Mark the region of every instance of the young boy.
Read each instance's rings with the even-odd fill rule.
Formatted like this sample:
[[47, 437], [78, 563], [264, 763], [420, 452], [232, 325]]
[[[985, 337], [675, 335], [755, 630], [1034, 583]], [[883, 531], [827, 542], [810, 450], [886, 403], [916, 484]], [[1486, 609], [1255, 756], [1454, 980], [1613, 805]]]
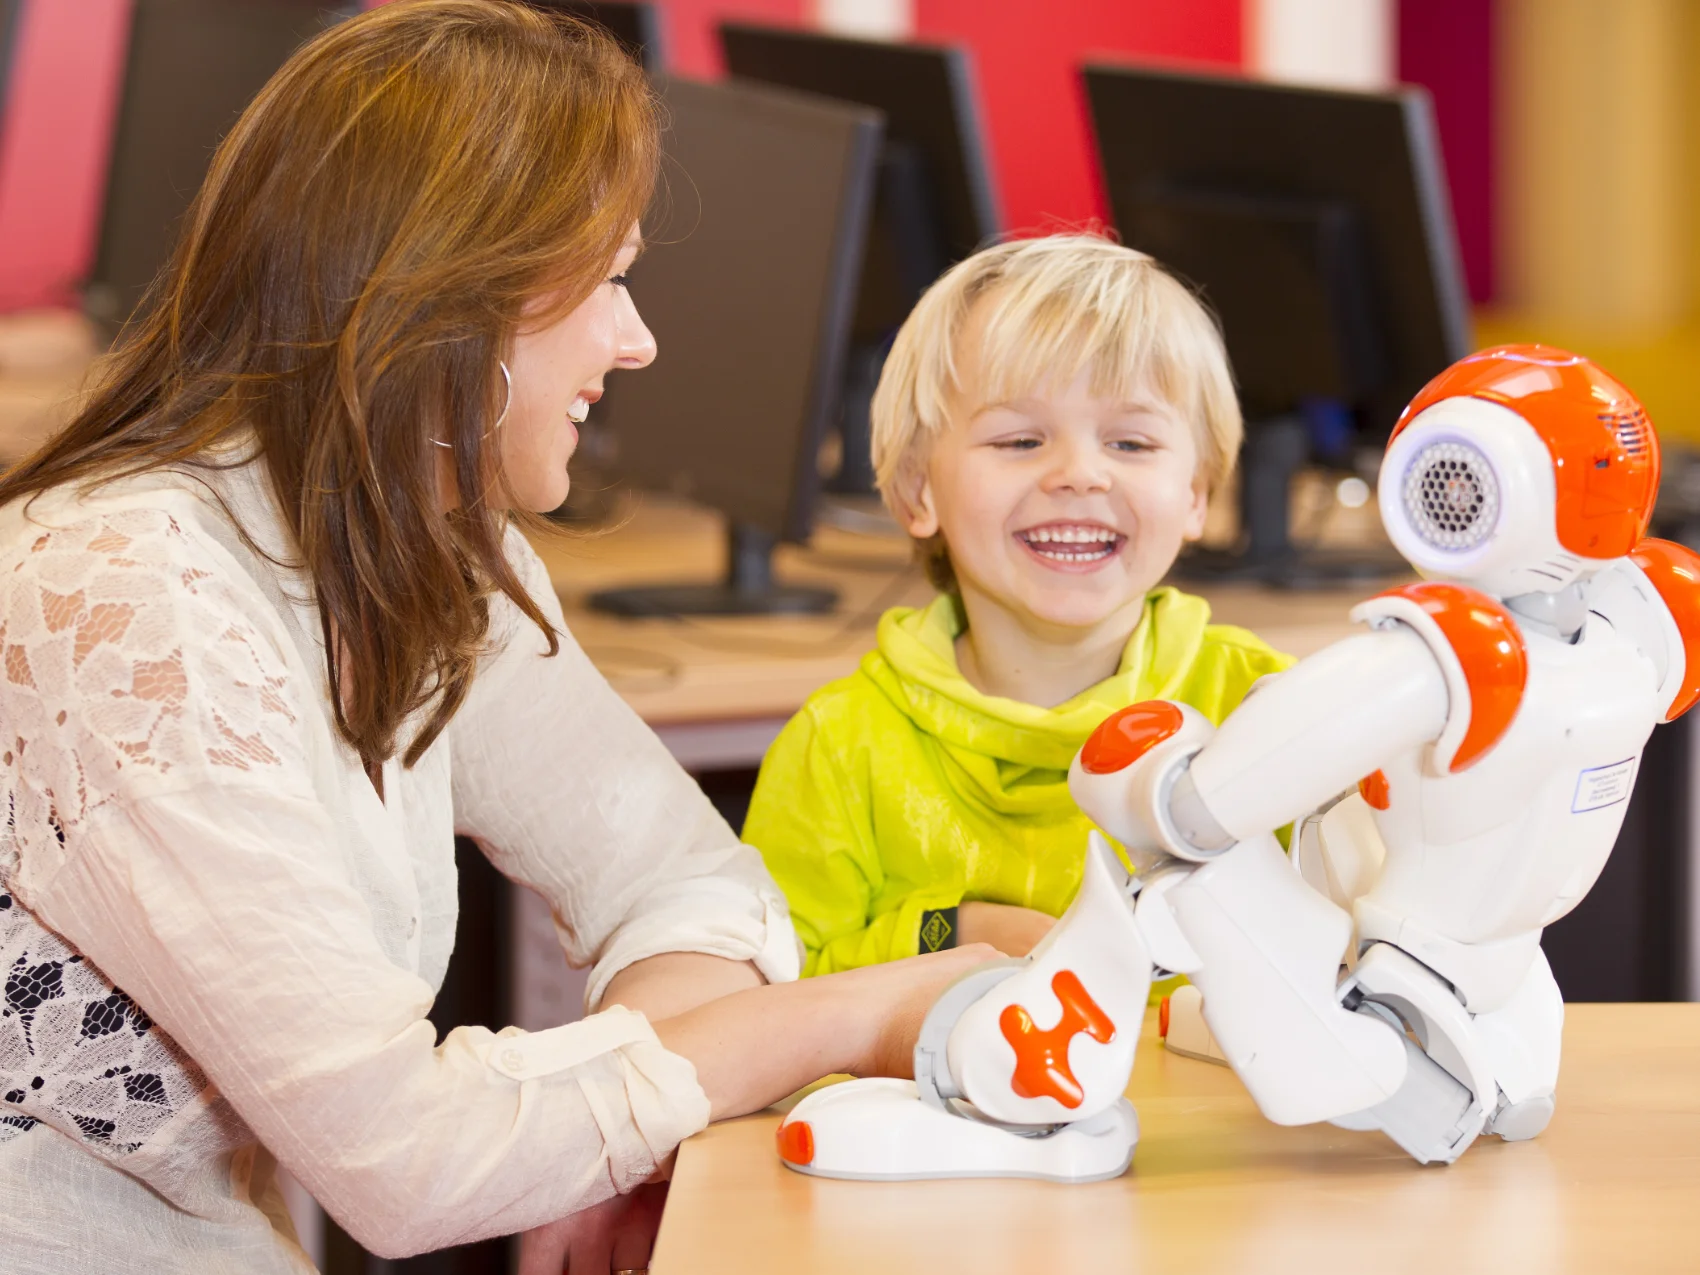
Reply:
[[982, 940], [1013, 956], [1028, 952], [1078, 890], [1088, 822], [1068, 796], [1066, 770], [1088, 735], [1113, 710], [1144, 699], [1177, 698], [1220, 721], [1258, 678], [1292, 662], [1241, 629], [1210, 624], [1207, 603], [1159, 584], [1185, 543], [1201, 536], [1209, 494], [1229, 474], [1243, 428], [1219, 331], [1194, 297], [1147, 256], [1092, 235], [1062, 235], [994, 246], [956, 265], [927, 292], [898, 334], [873, 403], [873, 456], [884, 501], [918, 546], [938, 595], [926, 608], [887, 611], [859, 671], [816, 692], [773, 744], [762, 767], [744, 832], [787, 895], [812, 975]]

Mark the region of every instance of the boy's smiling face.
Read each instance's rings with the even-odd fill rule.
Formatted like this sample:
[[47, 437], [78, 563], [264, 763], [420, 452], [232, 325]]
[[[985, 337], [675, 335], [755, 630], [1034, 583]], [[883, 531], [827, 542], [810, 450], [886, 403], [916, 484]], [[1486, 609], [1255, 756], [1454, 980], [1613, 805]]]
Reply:
[[969, 616], [989, 603], [1023, 628], [1055, 638], [1111, 624], [1133, 629], [1147, 594], [1169, 570], [1184, 543], [1202, 535], [1208, 495], [1198, 476], [1198, 448], [1192, 427], [1152, 391], [1125, 402], [1093, 395], [1089, 366], [1065, 385], [1043, 385], [1011, 402], [983, 403], [978, 398], [979, 315], [969, 316], [956, 361], [958, 389], [949, 405], [949, 423], [934, 441], [922, 480], [908, 504], [907, 529], [918, 539], [942, 532]]

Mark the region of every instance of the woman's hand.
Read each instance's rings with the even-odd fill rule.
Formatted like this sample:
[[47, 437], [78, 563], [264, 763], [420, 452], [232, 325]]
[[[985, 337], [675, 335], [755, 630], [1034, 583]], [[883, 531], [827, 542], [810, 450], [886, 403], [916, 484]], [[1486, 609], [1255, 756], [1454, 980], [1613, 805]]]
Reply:
[[914, 1049], [925, 1017], [944, 990], [969, 970], [999, 958], [999, 952], [984, 944], [969, 944], [935, 954], [927, 954], [827, 977], [833, 978], [879, 980], [896, 986], [869, 988], [870, 1011], [878, 1028], [862, 1064], [850, 1068], [855, 1075], [912, 1078]]
[[520, 1238], [517, 1275], [608, 1275], [616, 1271], [647, 1269], [667, 1193], [667, 1182], [651, 1182], [638, 1187], [628, 1195], [617, 1195], [569, 1216], [524, 1233]]
[[1025, 957], [1056, 923], [1056, 919], [1045, 913], [1030, 908], [986, 902], [965, 902], [958, 907], [958, 937], [961, 944], [986, 943], [1009, 957]]

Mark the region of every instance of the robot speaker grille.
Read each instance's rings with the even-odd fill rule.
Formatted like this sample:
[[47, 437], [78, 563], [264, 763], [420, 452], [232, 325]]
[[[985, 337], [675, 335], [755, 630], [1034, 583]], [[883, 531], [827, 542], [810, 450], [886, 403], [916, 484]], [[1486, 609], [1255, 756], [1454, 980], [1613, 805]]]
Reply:
[[1434, 442], [1416, 455], [1406, 471], [1402, 498], [1412, 530], [1427, 543], [1444, 550], [1463, 551], [1474, 548], [1487, 539], [1496, 524], [1500, 501], [1497, 478], [1484, 455], [1474, 448], [1459, 442]]
[[1648, 451], [1651, 426], [1644, 411], [1639, 406], [1622, 408], [1599, 414], [1599, 419], [1611, 429], [1623, 450], [1633, 456], [1640, 456]]

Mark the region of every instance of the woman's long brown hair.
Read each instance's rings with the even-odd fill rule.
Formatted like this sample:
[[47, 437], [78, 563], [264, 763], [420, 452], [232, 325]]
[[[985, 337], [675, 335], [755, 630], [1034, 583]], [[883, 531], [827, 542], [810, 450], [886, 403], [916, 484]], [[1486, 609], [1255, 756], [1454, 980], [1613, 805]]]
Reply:
[[[69, 427], [0, 480], [0, 504], [56, 487], [171, 466], [216, 465], [219, 447], [252, 432], [321, 615], [337, 728], [370, 770], [395, 753], [405, 718], [431, 709], [403, 758], [414, 764], [463, 702], [488, 635], [491, 592], [505, 593], [557, 648], [556, 636], [507, 563], [498, 440], [485, 437], [505, 403], [499, 364], [528, 304], [545, 295], [562, 314], [597, 287], [652, 193], [659, 154], [655, 100], [636, 64], [593, 27], [501, 0], [401, 0], [335, 26], [299, 50], [259, 94], [218, 149], [172, 256], [99, 372], [92, 395]], [[450, 442], [459, 507], [444, 515], [438, 448], [432, 438]]]

